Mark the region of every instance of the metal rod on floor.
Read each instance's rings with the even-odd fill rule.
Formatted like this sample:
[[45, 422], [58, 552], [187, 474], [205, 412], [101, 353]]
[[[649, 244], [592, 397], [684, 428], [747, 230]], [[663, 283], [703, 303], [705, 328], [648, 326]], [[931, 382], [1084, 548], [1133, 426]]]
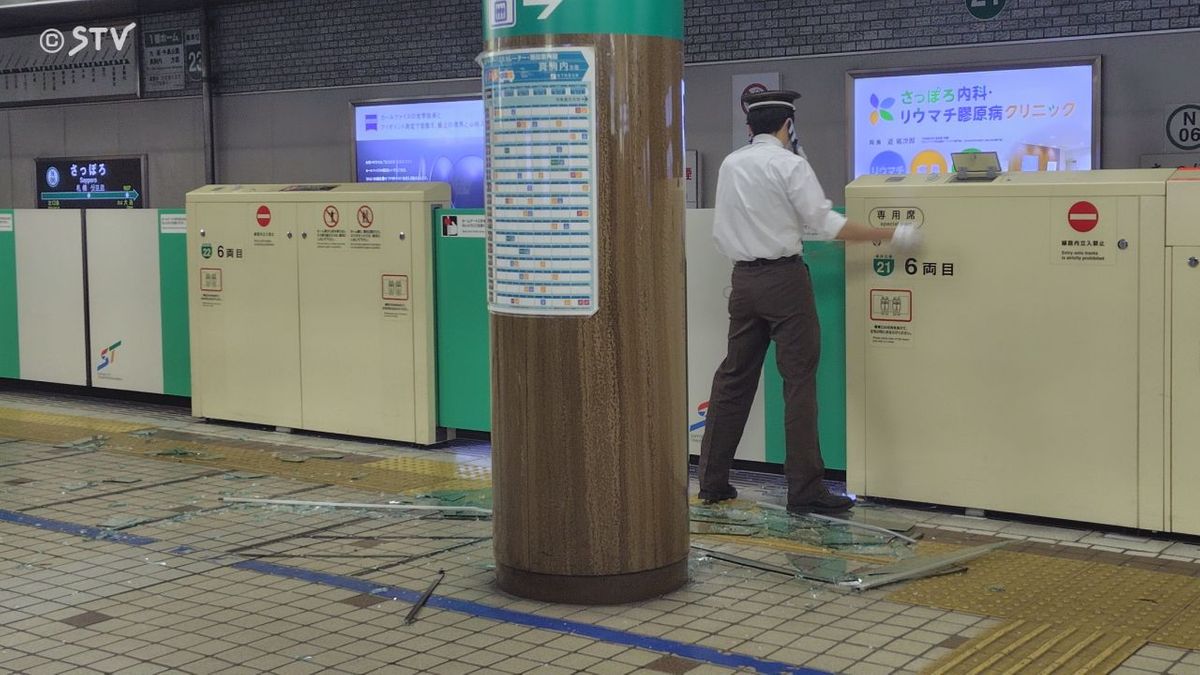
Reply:
[[707, 557], [717, 560], [759, 570], [786, 575], [795, 578], [800, 573], [796, 570], [736, 555], [725, 553], [703, 546], [692, 544], [689, 548], [704, 553]]
[[406, 617], [405, 621], [405, 625], [410, 625], [414, 623], [421, 608], [425, 606], [430, 597], [445, 576], [444, 570], [439, 569], [437, 577], [426, 590], [414, 605]]
[[492, 515], [492, 511], [481, 507], [404, 504], [385, 504], [351, 503], [250, 498], [220, 497], [221, 502], [298, 506], [367, 509], [421, 511], [440, 512], [444, 511]]

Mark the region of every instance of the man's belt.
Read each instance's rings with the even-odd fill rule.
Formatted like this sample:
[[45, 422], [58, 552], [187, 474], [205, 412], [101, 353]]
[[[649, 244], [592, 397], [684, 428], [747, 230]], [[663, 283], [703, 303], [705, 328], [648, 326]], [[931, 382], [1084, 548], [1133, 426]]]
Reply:
[[735, 261], [735, 266], [740, 267], [755, 267], [790, 263], [800, 260], [801, 255], [792, 255], [784, 257], [772, 259], [757, 259], [745, 261]]

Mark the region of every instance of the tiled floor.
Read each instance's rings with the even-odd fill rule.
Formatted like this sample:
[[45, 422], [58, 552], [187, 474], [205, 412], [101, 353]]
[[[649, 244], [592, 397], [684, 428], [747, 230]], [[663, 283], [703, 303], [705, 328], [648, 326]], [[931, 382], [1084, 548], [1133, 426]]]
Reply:
[[[220, 497], [268, 497], [330, 502], [386, 502], [395, 495], [268, 475], [252, 478], [210, 467], [107, 452], [87, 445], [55, 449], [52, 444], [0, 439], [0, 671], [24, 673], [128, 672], [241, 673], [453, 673], [802, 672], [806, 669], [862, 674], [918, 672], [1000, 623], [996, 619], [888, 601], [889, 588], [854, 594], [694, 555], [689, 585], [660, 599], [618, 607], [552, 605], [506, 596], [493, 587], [490, 521], [391, 511], [232, 504]], [[1200, 569], [1200, 547], [1194, 543], [974, 517], [929, 510], [889, 508], [946, 541], [1022, 540], [1014, 546], [1049, 555], [1105, 556], [1183, 575]], [[153, 425], [162, 429], [383, 457], [405, 456], [488, 467], [488, 445], [465, 440], [436, 451], [199, 423], [177, 409], [3, 391], [0, 408], [53, 412]], [[1127, 660], [1118, 672], [1200, 673], [1200, 653], [1151, 644]], [[744, 474], [735, 482], [744, 497], [779, 503], [783, 488], [779, 477]], [[406, 625], [406, 614], [441, 571], [446, 575], [413, 624]]]

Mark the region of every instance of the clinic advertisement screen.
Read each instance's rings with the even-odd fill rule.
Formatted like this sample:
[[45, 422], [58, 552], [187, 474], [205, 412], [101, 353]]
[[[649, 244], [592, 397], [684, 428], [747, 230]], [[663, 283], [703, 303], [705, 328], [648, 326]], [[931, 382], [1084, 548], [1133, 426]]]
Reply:
[[460, 208], [483, 208], [485, 184], [485, 132], [483, 103], [480, 98], [458, 100], [418, 101], [381, 104], [360, 104], [355, 107], [355, 160], [356, 180], [360, 182], [445, 182], [451, 185], [453, 206]]
[[952, 152], [996, 151], [1004, 171], [1042, 171], [1087, 170], [1095, 168], [1098, 115], [1098, 62], [901, 74], [851, 73], [852, 151], [852, 177], [870, 174], [920, 174], [953, 172]]

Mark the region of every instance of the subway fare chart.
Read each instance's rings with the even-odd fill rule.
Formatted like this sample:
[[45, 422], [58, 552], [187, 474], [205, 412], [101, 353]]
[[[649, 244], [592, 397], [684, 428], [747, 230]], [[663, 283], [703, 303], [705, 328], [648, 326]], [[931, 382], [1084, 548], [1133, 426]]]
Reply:
[[68, 158], [40, 159], [36, 160], [37, 184], [37, 208], [142, 208], [145, 203], [145, 196], [142, 157], [125, 157], [121, 158]]
[[483, 56], [485, 106], [488, 114], [489, 155], [487, 204], [490, 223], [488, 249], [489, 308], [492, 312], [534, 315], [592, 315], [598, 310], [596, 197], [592, 189], [596, 167], [594, 51], [591, 47], [504, 50]]

